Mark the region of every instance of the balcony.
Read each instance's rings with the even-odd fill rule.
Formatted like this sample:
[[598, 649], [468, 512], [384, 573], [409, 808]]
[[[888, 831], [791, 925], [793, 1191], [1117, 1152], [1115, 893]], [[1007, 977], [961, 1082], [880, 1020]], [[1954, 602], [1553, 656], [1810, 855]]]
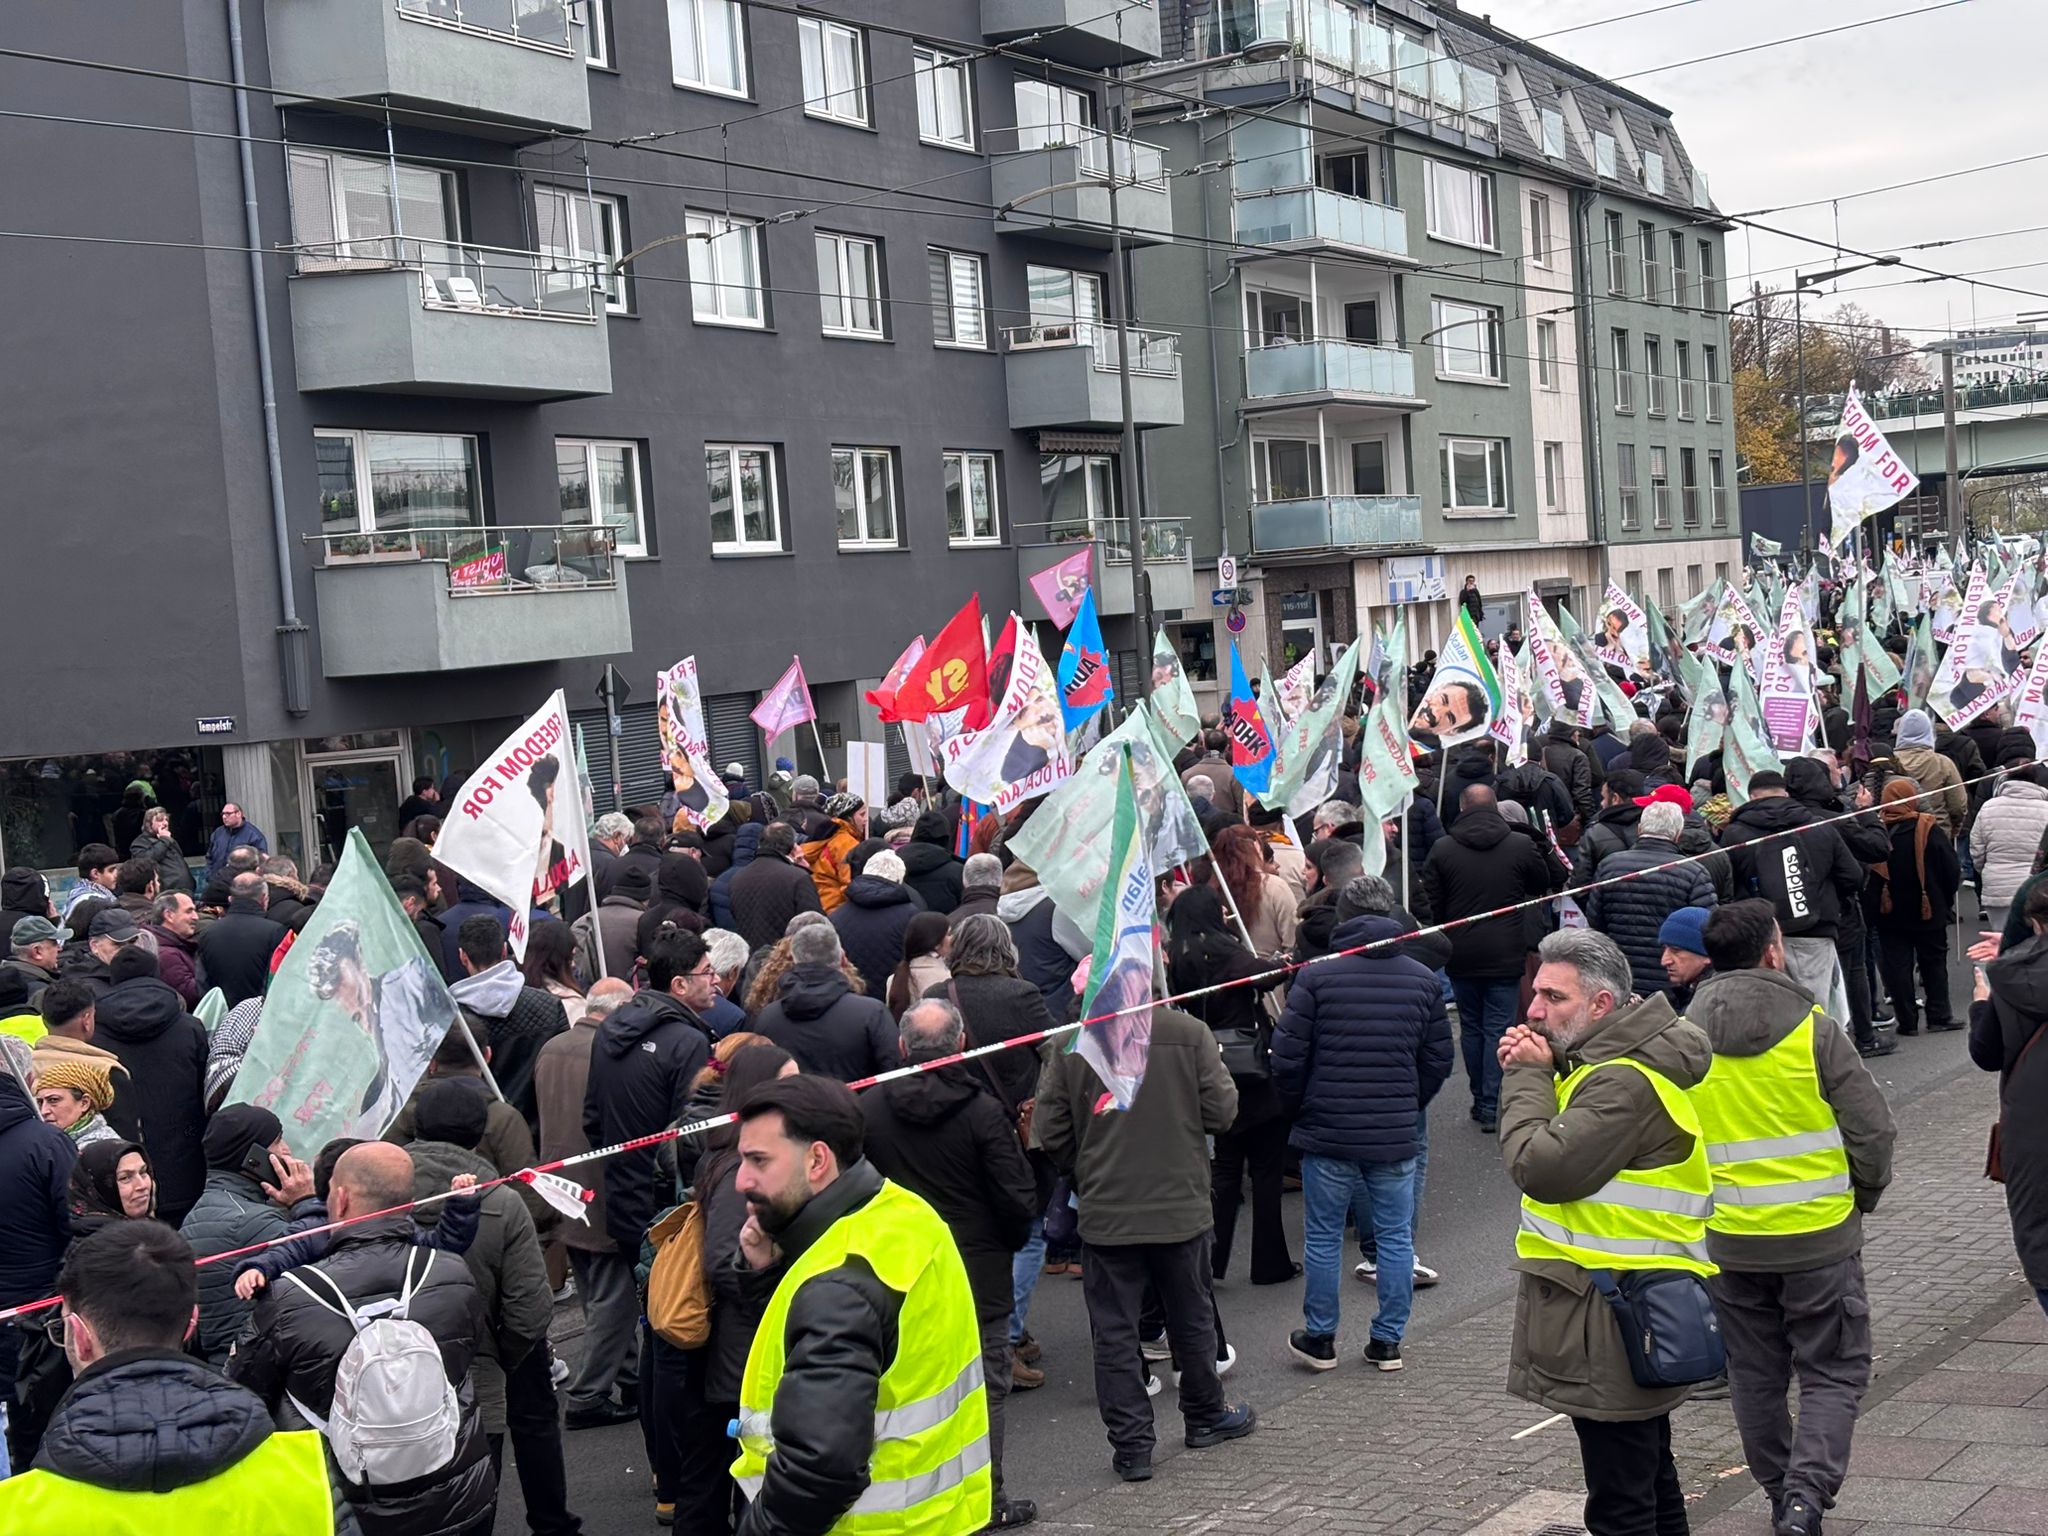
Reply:
[[1236, 200], [1236, 238], [1241, 244], [1281, 248], [1276, 252], [1256, 251], [1247, 253], [1245, 260], [1273, 254], [1328, 250], [1362, 253], [1392, 261], [1409, 260], [1407, 215], [1403, 210], [1317, 187], [1299, 188], [1239, 195]]
[[[1112, 517], [1015, 525], [1021, 599], [1018, 613], [1030, 623], [1051, 619], [1031, 585], [1031, 577], [1073, 556], [1079, 544], [1095, 544], [1094, 587], [1099, 613], [1112, 617], [1136, 613], [1135, 583], [1125, 519]], [[1143, 519], [1146, 571], [1151, 583], [1153, 613], [1192, 609], [1197, 601], [1189, 524], [1186, 518], [1158, 517]]]
[[[1023, 141], [1016, 150], [992, 150], [991, 193], [997, 208], [993, 223], [998, 234], [1022, 234], [1098, 249], [1111, 247], [1109, 182], [1113, 166], [1117, 184], [1118, 218], [1127, 245], [1150, 245], [1169, 241], [1173, 232], [1163, 153], [1154, 145], [1092, 129], [1034, 127], [1016, 131]], [[1065, 132], [1071, 142], [1041, 143], [1046, 134]], [[990, 130], [991, 141], [1005, 131]]]
[[1259, 411], [1313, 404], [1355, 405], [1398, 410], [1417, 410], [1427, 405], [1415, 393], [1413, 357], [1402, 348], [1329, 340], [1280, 343], [1252, 349], [1245, 354], [1245, 411]]
[[[1111, 432], [1121, 430], [1122, 416], [1117, 330], [1099, 322], [1061, 322], [1011, 328], [1004, 331], [1010, 423], [1014, 430], [1061, 429]], [[1131, 329], [1133, 360], [1130, 376], [1133, 420], [1139, 428], [1178, 426], [1184, 421], [1178, 334]]]
[[1421, 544], [1423, 536], [1419, 497], [1413, 496], [1363, 496], [1339, 495], [1252, 504], [1251, 511], [1252, 552], [1264, 556], [1345, 551]]
[[627, 589], [610, 528], [552, 525], [325, 534], [308, 539], [321, 550], [314, 581], [323, 672], [329, 678], [415, 675], [623, 654], [632, 647]]
[[298, 248], [296, 272], [290, 284], [298, 387], [303, 391], [355, 390], [535, 401], [610, 393], [611, 375], [603, 296], [592, 267], [534, 253], [390, 236]]
[[458, 131], [517, 143], [588, 130], [591, 124], [583, 32], [565, 0], [276, 0], [265, 9], [272, 80], [281, 94], [302, 93], [328, 107], [382, 117], [387, 103], [395, 113], [413, 109], [433, 127], [449, 113], [466, 119]]
[[1096, 0], [981, 0], [982, 34], [992, 42], [1016, 42], [1020, 51], [1089, 69], [1108, 69], [1155, 61], [1162, 57], [1159, 12], [1154, 0], [1136, 0], [1121, 7]]

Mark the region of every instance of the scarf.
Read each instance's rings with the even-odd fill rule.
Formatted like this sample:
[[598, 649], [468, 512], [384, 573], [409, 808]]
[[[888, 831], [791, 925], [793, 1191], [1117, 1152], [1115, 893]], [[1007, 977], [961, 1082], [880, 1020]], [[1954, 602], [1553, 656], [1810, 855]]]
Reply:
[[[1913, 779], [1901, 777], [1890, 780], [1883, 789], [1879, 811], [1880, 820], [1889, 830], [1911, 822], [1914, 835], [1914, 859], [1920, 897], [1920, 919], [1927, 922], [1933, 918], [1927, 887], [1925, 852], [1935, 818], [1918, 810], [1920, 788]], [[1886, 914], [1893, 912], [1888, 862], [1872, 865], [1872, 871], [1884, 882], [1880, 897], [1880, 912]]]

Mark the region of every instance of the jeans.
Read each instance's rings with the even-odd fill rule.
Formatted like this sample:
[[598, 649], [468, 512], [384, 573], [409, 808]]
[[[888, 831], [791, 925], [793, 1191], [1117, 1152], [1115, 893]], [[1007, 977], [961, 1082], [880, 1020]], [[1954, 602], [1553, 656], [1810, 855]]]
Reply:
[[1289, 1126], [1285, 1116], [1277, 1114], [1245, 1130], [1233, 1129], [1217, 1134], [1212, 1169], [1212, 1212], [1215, 1234], [1213, 1265], [1215, 1278], [1222, 1279], [1228, 1270], [1247, 1166], [1250, 1174], [1252, 1217], [1251, 1281], [1255, 1284], [1285, 1283], [1295, 1274], [1280, 1210]]
[[[1414, 1216], [1411, 1228], [1413, 1239], [1419, 1243], [1419, 1228], [1420, 1214], [1423, 1207], [1428, 1159], [1428, 1111], [1426, 1106], [1418, 1112], [1416, 1138], [1417, 1145], [1413, 1208]], [[1362, 1229], [1358, 1233], [1361, 1257], [1376, 1262], [1378, 1246], [1370, 1229]]]
[[507, 1435], [511, 1443], [529, 1525], [535, 1536], [574, 1536], [582, 1530], [580, 1519], [569, 1511], [559, 1410], [551, 1374], [552, 1354], [544, 1342], [533, 1347], [519, 1363], [505, 1372]]
[[642, 1329], [639, 1407], [644, 1440], [654, 1477], [656, 1501], [674, 1505], [683, 1491], [683, 1438], [690, 1420], [689, 1352], [667, 1343], [650, 1327]]
[[1216, 1363], [1214, 1312], [1210, 1289], [1210, 1232], [1184, 1242], [1119, 1246], [1084, 1245], [1083, 1293], [1089, 1315], [1098, 1407], [1115, 1454], [1149, 1456], [1157, 1441], [1151, 1404], [1146, 1391], [1146, 1368], [1140, 1348], [1140, 1315], [1149, 1285], [1163, 1306], [1174, 1359], [1181, 1369], [1179, 1405], [1189, 1428], [1208, 1426], [1222, 1415], [1225, 1405]]
[[1013, 1259], [1013, 1278], [1014, 1302], [1010, 1316], [1009, 1335], [1013, 1345], [1021, 1342], [1026, 1332], [1030, 1303], [1041, 1274], [1046, 1249], [1043, 1218], [1033, 1218], [1029, 1238]]
[[1459, 1013], [1462, 1049], [1473, 1098], [1473, 1117], [1483, 1123], [1496, 1120], [1501, 1072], [1496, 1050], [1503, 1035], [1514, 1021], [1519, 1002], [1519, 980], [1451, 976], [1449, 980]]
[[1948, 929], [1944, 926], [1928, 923], [1888, 928], [1881, 933], [1884, 976], [1892, 997], [1900, 1034], [1917, 1033], [1920, 1021], [1914, 982], [1915, 962], [1926, 993], [1927, 1023], [1934, 1028], [1950, 1027], [1954, 1022], [1947, 966]]
[[1304, 1247], [1305, 1278], [1304, 1317], [1307, 1332], [1322, 1336], [1334, 1336], [1338, 1324], [1344, 1226], [1349, 1211], [1361, 1232], [1373, 1232], [1378, 1254], [1376, 1287], [1379, 1306], [1370, 1328], [1373, 1339], [1398, 1344], [1411, 1312], [1413, 1292], [1413, 1224], [1415, 1204], [1416, 1158], [1389, 1164], [1303, 1156]]
[[1839, 926], [1836, 945], [1838, 961], [1846, 988], [1849, 1007], [1848, 1025], [1853, 1038], [1860, 1045], [1869, 1045], [1875, 1041], [1872, 1002], [1872, 976], [1865, 963], [1864, 925], [1860, 913], [1845, 912]]
[[1572, 1423], [1580, 1443], [1587, 1493], [1583, 1520], [1588, 1536], [1686, 1536], [1689, 1530], [1683, 1494], [1670, 1449], [1670, 1420], [1668, 1414], [1645, 1420], [1615, 1423], [1573, 1417]]
[[597, 1408], [609, 1399], [616, 1380], [622, 1400], [631, 1402], [639, 1379], [639, 1353], [635, 1334], [640, 1310], [631, 1259], [619, 1252], [601, 1253], [572, 1248], [568, 1251], [585, 1320], [583, 1355], [565, 1396], [571, 1408]]

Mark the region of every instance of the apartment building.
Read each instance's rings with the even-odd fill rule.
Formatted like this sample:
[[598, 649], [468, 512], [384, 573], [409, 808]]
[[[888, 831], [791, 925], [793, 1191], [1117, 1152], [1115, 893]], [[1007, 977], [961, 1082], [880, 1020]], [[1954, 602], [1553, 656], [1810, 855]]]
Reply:
[[[1158, 152], [1112, 132], [1101, 72], [1158, 58], [1158, 14], [1149, 0], [944, 0], [787, 8], [713, 0], [129, 0], [122, 4], [15, 8], [0, 29], [11, 48], [191, 76], [190, 82], [15, 59], [2, 61], [7, 222], [59, 238], [6, 242], [17, 302], [0, 323], [12, 530], [7, 586], [18, 631], [47, 639], [0, 719], [0, 860], [58, 868], [111, 831], [125, 787], [144, 779], [195, 852], [224, 797], [240, 803], [278, 849], [319, 864], [354, 825], [383, 845], [414, 774], [462, 773], [557, 686], [585, 722], [601, 808], [610, 805], [608, 719], [595, 697], [609, 664], [632, 689], [617, 735], [628, 802], [655, 790], [654, 673], [696, 655], [715, 754], [756, 778], [777, 754], [838, 773], [847, 741], [883, 739], [860, 701], [915, 629], [933, 632], [967, 596], [1040, 619], [1027, 577], [1092, 540], [1112, 647], [1136, 652], [1107, 208], [1114, 179], [1121, 237], [1132, 248], [1167, 240], [1173, 214]], [[1133, 415], [1149, 431], [1184, 419], [1176, 337], [1133, 329]], [[809, 734], [764, 743], [747, 711], [798, 651], [819, 704], [823, 764]], [[1156, 603], [1175, 612], [1194, 601], [1186, 519], [1166, 516], [1143, 530]], [[248, 81], [246, 167], [229, 88]]]

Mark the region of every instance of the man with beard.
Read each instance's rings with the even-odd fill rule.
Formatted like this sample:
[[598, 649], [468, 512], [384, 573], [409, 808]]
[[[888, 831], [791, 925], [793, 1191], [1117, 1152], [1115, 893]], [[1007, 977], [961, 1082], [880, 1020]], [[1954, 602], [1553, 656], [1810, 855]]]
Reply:
[[741, 1385], [735, 1479], [750, 1502], [738, 1536], [832, 1529], [855, 1508], [893, 1511], [903, 1530], [977, 1532], [992, 1519], [988, 1402], [979, 1371], [981, 1343], [967, 1271], [946, 1223], [921, 1197], [886, 1179], [865, 1158], [864, 1114], [849, 1088], [828, 1079], [802, 1075], [764, 1083], [742, 1103], [736, 1188], [748, 1205], [736, 1262], [749, 1286], [773, 1290], [751, 1345]]

